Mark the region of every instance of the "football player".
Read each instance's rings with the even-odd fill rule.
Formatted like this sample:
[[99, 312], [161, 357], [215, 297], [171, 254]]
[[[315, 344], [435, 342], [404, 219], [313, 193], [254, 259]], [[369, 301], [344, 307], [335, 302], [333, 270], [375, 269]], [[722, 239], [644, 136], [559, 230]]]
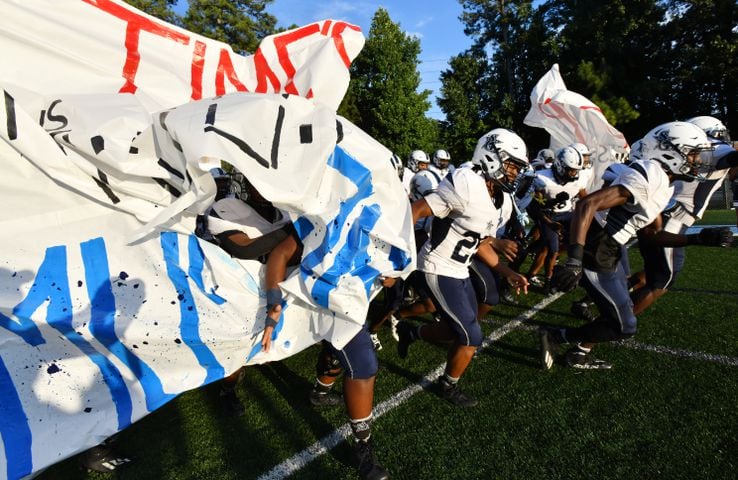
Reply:
[[[550, 281], [559, 253], [561, 239], [565, 238], [571, 218], [575, 199], [587, 195], [583, 183], [584, 179], [580, 179], [580, 173], [584, 167], [584, 158], [578, 149], [568, 145], [557, 152], [551, 168], [538, 171], [533, 184], [534, 194], [529, 210], [536, 221], [545, 247], [538, 255], [544, 259], [546, 281], [543, 285], [545, 295], [550, 293]], [[537, 258], [527, 275], [530, 280], [541, 264], [541, 258]]]
[[[673, 206], [662, 214], [663, 229], [668, 232], [682, 234], [698, 220], [702, 218], [712, 196], [722, 185], [730, 168], [738, 166], [738, 152], [731, 145], [727, 129], [717, 118], [706, 116], [699, 116], [686, 121], [700, 127], [707, 135], [714, 149], [703, 153], [698, 171], [698, 179], [676, 180], [674, 184]], [[639, 314], [647, 308], [657, 299], [665, 294], [683, 268], [685, 260], [685, 249], [681, 247], [669, 247], [654, 245], [646, 237], [650, 231], [646, 230], [639, 232], [639, 249], [644, 261], [643, 283], [632, 294], [635, 314]]]
[[581, 279], [584, 287], [599, 309], [600, 316], [588, 324], [574, 328], [560, 328], [542, 327], [538, 330], [541, 350], [541, 362], [544, 369], [552, 368], [561, 343], [575, 344], [566, 354], [567, 365], [583, 368], [611, 368], [608, 363], [595, 359], [588, 353], [596, 343], [632, 338], [636, 331], [637, 321], [629, 295], [626, 276], [620, 262], [622, 247], [640, 230], [650, 225], [654, 232], [649, 241], [659, 244], [677, 246], [689, 244], [715, 244], [720, 241], [721, 233], [707, 228], [694, 235], [674, 235], [660, 230], [660, 214], [665, 208], [674, 192], [671, 183], [677, 180], [697, 177], [701, 154], [712, 149], [705, 133], [694, 124], [683, 122], [670, 122], [652, 129], [641, 141], [641, 160], [635, 160], [608, 186], [583, 198], [577, 203], [571, 225], [569, 256], [566, 264], [557, 268], [552, 279], [553, 289], [566, 292], [574, 289]]
[[472, 168], [459, 168], [442, 181], [436, 191], [412, 204], [413, 220], [434, 216], [434, 223], [430, 238], [424, 244], [418, 259], [418, 269], [440, 315], [440, 321], [416, 327], [404, 320], [398, 324], [398, 355], [405, 359], [411, 342], [422, 339], [431, 343], [449, 345], [445, 371], [436, 384], [441, 397], [460, 407], [474, 407], [478, 401], [460, 390], [458, 382], [469, 364], [477, 348], [482, 342], [482, 331], [477, 319], [477, 306], [474, 289], [469, 278], [469, 267], [474, 254], [508, 280], [514, 288], [527, 290], [527, 279], [498, 262], [498, 258], [487, 238], [493, 235], [491, 221], [497, 214], [493, 199], [498, 188], [511, 189], [519, 171], [527, 164], [525, 143], [517, 134], [505, 129], [494, 129], [480, 139], [474, 152]]

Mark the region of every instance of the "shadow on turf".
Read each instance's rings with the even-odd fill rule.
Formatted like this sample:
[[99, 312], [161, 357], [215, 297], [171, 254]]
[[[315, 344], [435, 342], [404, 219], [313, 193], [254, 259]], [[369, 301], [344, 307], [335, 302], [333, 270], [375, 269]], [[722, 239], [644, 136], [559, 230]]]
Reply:
[[489, 347], [482, 351], [481, 354], [487, 356], [497, 358], [524, 366], [531, 367], [536, 369], [540, 368], [540, 364], [538, 360], [539, 353], [537, 349], [520, 346], [497, 340]]

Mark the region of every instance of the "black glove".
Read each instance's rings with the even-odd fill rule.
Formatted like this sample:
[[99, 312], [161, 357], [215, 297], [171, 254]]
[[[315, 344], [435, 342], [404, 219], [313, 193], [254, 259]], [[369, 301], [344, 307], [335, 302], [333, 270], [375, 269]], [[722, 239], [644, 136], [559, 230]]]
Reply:
[[582, 261], [575, 258], [569, 258], [564, 265], [557, 265], [554, 269], [553, 275], [551, 279], [551, 290], [555, 292], [568, 292], [576, 288], [582, 275]]
[[713, 246], [727, 247], [731, 245], [733, 240], [733, 236], [730, 228], [724, 227], [711, 227], [707, 228], [703, 228], [698, 234], [693, 234], [687, 235], [688, 244], [692, 245]]

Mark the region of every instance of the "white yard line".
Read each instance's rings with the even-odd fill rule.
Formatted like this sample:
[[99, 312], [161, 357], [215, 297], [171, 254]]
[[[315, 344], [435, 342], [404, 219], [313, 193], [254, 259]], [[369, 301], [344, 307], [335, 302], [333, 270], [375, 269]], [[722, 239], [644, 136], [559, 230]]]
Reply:
[[729, 366], [738, 366], [738, 358], [717, 354], [713, 354], [702, 352], [696, 352], [678, 348], [655, 345], [645, 344], [631, 340], [617, 342], [616, 345], [636, 350], [640, 350], [665, 354], [681, 358], [688, 358], [711, 362]]
[[[350, 425], [347, 423], [290, 458], [277, 465], [267, 472], [258, 477], [259, 480], [280, 480], [295, 473], [317, 458], [335, 447], [351, 435]], [[426, 388], [442, 374], [445, 368], [445, 362], [424, 376], [421, 380], [399, 392], [392, 397], [376, 405], [373, 410], [375, 419], [396, 408], [420, 391]], [[559, 298], [564, 294], [558, 293], [549, 296], [486, 337], [480, 348], [486, 348], [495, 341], [519, 327], [538, 312]]]
[[[340, 427], [297, 454], [277, 465], [267, 472], [261, 475], [257, 480], [281, 480], [297, 472], [314, 460], [326, 453], [351, 436], [350, 423], [345, 423]], [[616, 345], [637, 350], [649, 351], [684, 358], [690, 358], [717, 363], [730, 366], [738, 366], [738, 358], [700, 352], [696, 352], [675, 348], [644, 344], [630, 340], [623, 342], [617, 342]], [[374, 418], [378, 418], [401, 405], [417, 393], [431, 385], [443, 372], [445, 368], [445, 363], [428, 373], [416, 383], [399, 392], [390, 398], [376, 405], [373, 410]], [[526, 311], [492, 332], [482, 343], [481, 349], [488, 347], [494, 342], [516, 329], [533, 329], [538, 328], [524, 323], [547, 306], [560, 298], [564, 294], [558, 293], [549, 296]]]

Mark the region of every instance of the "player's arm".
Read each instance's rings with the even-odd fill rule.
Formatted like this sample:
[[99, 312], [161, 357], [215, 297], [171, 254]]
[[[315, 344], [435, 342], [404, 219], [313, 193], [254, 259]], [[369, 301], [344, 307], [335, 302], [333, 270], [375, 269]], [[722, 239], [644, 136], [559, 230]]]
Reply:
[[411, 208], [413, 220], [413, 225], [421, 218], [427, 217], [433, 215], [431, 208], [427, 201], [423, 198], [412, 203]]
[[290, 235], [277, 245], [270, 254], [267, 261], [265, 279], [267, 302], [267, 317], [265, 321], [265, 328], [262, 337], [261, 345], [265, 353], [269, 351], [271, 343], [273, 329], [277, 324], [281, 315], [282, 292], [278, 284], [285, 279], [287, 267], [291, 260], [300, 252], [301, 248], [297, 240], [294, 235]]
[[[571, 222], [570, 233], [570, 254], [573, 246], [577, 247], [581, 252], [585, 243], [587, 233], [595, 216], [596, 212], [609, 209], [624, 204], [633, 198], [629, 190], [621, 185], [617, 185], [604, 188], [586, 196], [577, 202]], [[577, 258], [581, 260], [581, 255]]]
[[521, 288], [527, 294], [528, 280], [522, 275], [509, 268], [506, 264], [500, 263], [498, 256], [492, 247], [491, 242], [483, 241], [480, 244], [476, 254], [478, 258], [508, 281], [513, 288], [515, 288], [517, 293], [519, 293]]

